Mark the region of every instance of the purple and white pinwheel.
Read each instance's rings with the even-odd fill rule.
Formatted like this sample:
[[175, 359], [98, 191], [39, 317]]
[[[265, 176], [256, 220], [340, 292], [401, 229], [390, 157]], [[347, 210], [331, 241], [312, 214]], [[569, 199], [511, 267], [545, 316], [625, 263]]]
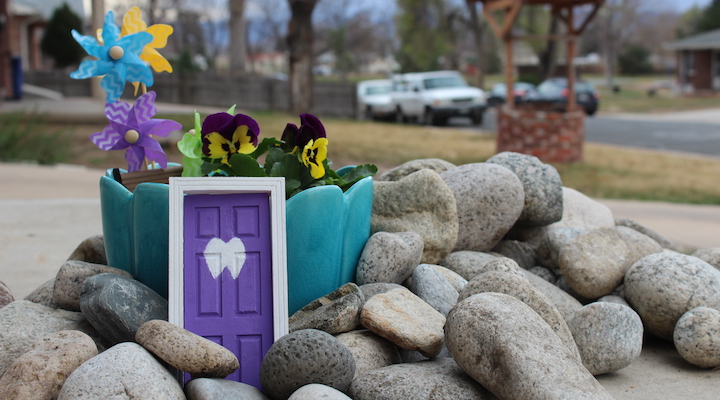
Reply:
[[158, 119], [151, 118], [156, 114], [157, 109], [154, 103], [156, 96], [155, 92], [150, 91], [138, 97], [132, 106], [128, 103], [120, 101], [105, 104], [105, 113], [109, 123], [102, 131], [92, 134], [90, 139], [96, 146], [105, 151], [126, 149], [125, 158], [128, 163], [128, 171], [131, 172], [140, 170], [144, 159], [156, 162], [163, 168], [167, 168], [167, 158], [159, 142], [151, 136], [166, 137], [173, 131], [182, 129], [182, 125], [172, 120]]

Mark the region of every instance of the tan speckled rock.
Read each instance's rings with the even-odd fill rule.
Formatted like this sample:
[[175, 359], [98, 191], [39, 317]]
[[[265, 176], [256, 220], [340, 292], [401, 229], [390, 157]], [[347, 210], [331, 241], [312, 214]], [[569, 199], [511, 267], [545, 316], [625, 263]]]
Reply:
[[33, 344], [32, 349], [21, 356], [14, 361], [0, 380], [0, 399], [51, 399], [56, 398], [68, 376], [83, 363], [98, 354], [98, 350], [93, 339], [83, 332], [72, 330], [66, 330], [48, 334]]
[[0, 308], [1, 308], [15, 300], [13, 295], [10, 289], [1, 281], [0, 282]]
[[678, 321], [675, 327], [673, 338], [674, 343], [680, 355], [687, 361], [692, 364], [702, 368], [712, 368], [720, 366], [720, 311], [713, 308], [705, 307], [696, 307], [683, 315]]
[[372, 332], [368, 330], [364, 329], [340, 334], [335, 337], [348, 348], [354, 357], [356, 366], [355, 376], [359, 376], [366, 372], [393, 364], [401, 363], [401, 359], [397, 348], [394, 344]]
[[80, 298], [83, 282], [89, 277], [103, 273], [111, 273], [129, 278], [133, 278], [131, 274], [123, 270], [99, 264], [76, 260], [68, 260], [60, 268], [55, 279], [53, 294], [53, 298], [58, 307], [72, 311], [81, 311], [80, 304]]
[[178, 369], [189, 373], [194, 377], [216, 377], [223, 378], [239, 368], [239, 362], [236, 356], [229, 350], [220, 345], [166, 321], [160, 320], [152, 320], [143, 324], [136, 333], [136, 342], [169, 364]]
[[443, 327], [445, 323], [445, 317], [409, 290], [404, 289], [395, 289], [383, 294], [378, 294], [367, 300], [361, 313], [361, 323], [370, 330], [405, 349], [418, 351], [422, 354], [431, 358], [437, 356], [442, 349], [443, 339]]

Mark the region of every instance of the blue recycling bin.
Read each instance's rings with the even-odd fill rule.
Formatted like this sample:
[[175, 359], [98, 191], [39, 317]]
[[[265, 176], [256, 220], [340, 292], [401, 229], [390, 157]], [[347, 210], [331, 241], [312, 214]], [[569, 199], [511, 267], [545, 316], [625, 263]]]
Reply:
[[22, 98], [22, 94], [23, 75], [21, 57], [17, 56], [13, 56], [11, 60], [12, 87], [13, 91], [13, 99], [18, 100]]

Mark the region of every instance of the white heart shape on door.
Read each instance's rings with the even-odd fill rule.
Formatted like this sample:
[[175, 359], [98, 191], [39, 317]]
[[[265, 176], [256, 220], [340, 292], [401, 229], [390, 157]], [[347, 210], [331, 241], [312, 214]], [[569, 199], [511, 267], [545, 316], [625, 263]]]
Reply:
[[219, 276], [224, 268], [228, 268], [233, 278], [236, 280], [246, 260], [245, 246], [241, 239], [234, 237], [228, 243], [219, 238], [214, 238], [208, 242], [204, 251], [204, 256], [210, 272], [215, 279]]

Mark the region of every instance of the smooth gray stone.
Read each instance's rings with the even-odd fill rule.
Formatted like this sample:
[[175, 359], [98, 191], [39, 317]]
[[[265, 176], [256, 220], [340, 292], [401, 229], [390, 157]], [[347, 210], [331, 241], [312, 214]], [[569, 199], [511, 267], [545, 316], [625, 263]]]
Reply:
[[168, 302], [154, 291], [138, 281], [110, 273], [104, 273], [89, 277], [83, 282], [80, 303], [83, 314], [94, 327], [110, 342], [114, 344], [121, 342], [131, 342], [135, 340], [135, 335], [140, 326], [151, 320], [158, 319], [168, 321]]
[[365, 300], [366, 300], [377, 294], [385, 293], [391, 290], [401, 288], [405, 288], [401, 284], [380, 282], [378, 283], [373, 283], [365, 284], [358, 286], [363, 294]]
[[359, 376], [365, 372], [402, 362], [398, 349], [394, 344], [378, 335], [366, 329], [362, 329], [340, 334], [335, 337], [350, 350], [355, 360], [356, 367], [355, 376]]
[[322, 331], [311, 329], [306, 329], [290, 333], [275, 341], [263, 359], [260, 371], [261, 383], [265, 391], [273, 399], [287, 399], [291, 394], [304, 385], [312, 383], [321, 383], [339, 390], [344, 391], [350, 384], [354, 376], [356, 367], [353, 355], [348, 348], [332, 335]]
[[447, 346], [460, 367], [476, 381], [502, 399], [526, 400], [555, 399], [612, 400], [612, 398], [538, 314], [523, 302], [511, 296], [499, 293], [480, 293], [462, 301], [449, 313], [445, 329]]
[[10, 289], [1, 281], [0, 282], [0, 308], [4, 307], [5, 306], [15, 300], [13, 295]]
[[68, 377], [59, 394], [58, 400], [113, 399], [171, 399], [184, 400], [185, 396], [180, 385], [170, 373], [148, 352], [136, 343], [127, 342], [118, 344], [85, 362]]
[[524, 274], [530, 283], [547, 297], [558, 310], [566, 321], [578, 310], [582, 308], [583, 304], [575, 298], [560, 288], [548, 282], [534, 274], [528, 271]]
[[287, 400], [353, 400], [342, 392], [328, 386], [320, 384], [308, 384], [295, 391]]
[[639, 232], [651, 238], [663, 248], [674, 250], [677, 250], [675, 245], [672, 241], [665, 237], [650, 229], [634, 220], [630, 218], [615, 218], [615, 226], [622, 226], [630, 228]]
[[633, 263], [647, 255], [663, 251], [663, 248], [654, 240], [648, 236], [631, 228], [622, 226], [616, 226], [615, 229], [623, 238], [629, 250], [628, 259]]
[[13, 362], [13, 361], [32, 348], [33, 344], [44, 336], [54, 332], [68, 330], [76, 330], [84, 332], [94, 339], [100, 349], [105, 349], [104, 344], [98, 343], [100, 340], [97, 332], [81, 313], [51, 308], [25, 300], [17, 300], [0, 309], [0, 360], [0, 377]]
[[431, 265], [444, 276], [456, 291], [461, 291], [467, 283], [467, 279], [464, 278], [460, 275], [453, 271], [448, 268], [438, 265]]
[[692, 256], [696, 257], [706, 262], [715, 268], [720, 270], [720, 247], [715, 247], [711, 248], [707, 248], [699, 249], [693, 252]]
[[373, 189], [373, 201], [371, 227], [371, 233], [382, 232], [399, 232], [412, 231], [418, 233], [422, 238], [424, 243], [423, 254], [421, 262], [430, 263], [438, 263], [454, 248], [458, 233], [458, 214], [454, 195], [448, 186], [437, 173], [429, 169], [422, 169], [394, 182], [375, 181]]
[[630, 257], [630, 251], [625, 237], [613, 228], [600, 228], [589, 231], [570, 240], [561, 248], [558, 257], [558, 263], [562, 274], [574, 291], [584, 297], [591, 299], [596, 299], [610, 293], [622, 283], [625, 274], [635, 260]]
[[359, 326], [360, 322], [359, 315], [365, 300], [363, 293], [355, 283], [347, 283], [329, 294], [313, 301], [293, 314], [289, 320], [289, 331], [291, 332], [302, 329], [316, 329], [324, 331], [332, 335], [350, 331]]
[[88, 262], [75, 260], [67, 260], [60, 268], [56, 276], [53, 291], [53, 297], [56, 304], [61, 308], [72, 311], [81, 311], [80, 304], [80, 298], [83, 282], [89, 277], [103, 273], [111, 273], [128, 278], [133, 279], [132, 275], [125, 271], [117, 268], [110, 267], [106, 265], [96, 264]]
[[185, 394], [188, 400], [269, 400], [271, 399], [260, 390], [248, 384], [217, 378], [198, 378], [188, 381], [185, 385]]
[[371, 371], [354, 379], [347, 393], [355, 400], [396, 400], [400, 399], [429, 400], [451, 399], [456, 400], [496, 400], [497, 398], [466, 374], [456, 363], [452, 358], [436, 358], [438, 359], [393, 365]]
[[611, 294], [612, 295], [607, 295], [602, 297], [597, 300], [599, 302], [608, 302], [623, 305], [629, 307], [631, 307], [630, 306], [624, 298], [620, 296]]
[[411, 275], [414, 268], [421, 263], [423, 248], [423, 241], [421, 236], [414, 232], [401, 232], [397, 233], [385, 232], [377, 232], [368, 239], [358, 261], [356, 275], [356, 281], [359, 285], [382, 282], [395, 283], [401, 283]]
[[68, 258], [68, 260], [76, 260], [94, 264], [107, 265], [104, 237], [103, 235], [97, 235], [88, 238], [81, 242], [78, 246]]
[[34, 343], [31, 349], [16, 359], [0, 379], [0, 399], [49, 399], [56, 398], [67, 377], [84, 362], [98, 354], [98, 350], [93, 339], [83, 332], [71, 330], [66, 330], [48, 334]]
[[643, 338], [643, 327], [641, 319], [630, 307], [610, 302], [596, 302], [587, 305], [573, 315], [567, 322], [579, 350], [583, 364], [593, 375], [599, 375], [625, 368], [638, 358], [642, 350]]
[[649, 255], [636, 262], [626, 274], [624, 282], [624, 298], [640, 316], [648, 332], [664, 340], [672, 340], [676, 323], [684, 313], [696, 307], [703, 306], [720, 309], [720, 271], [698, 258], [666, 250], [666, 251]]
[[512, 152], [501, 152], [490, 157], [486, 162], [502, 165], [516, 174], [522, 183], [525, 195], [524, 206], [517, 223], [521, 226], [544, 226], [558, 221], [562, 218], [563, 210], [563, 195], [561, 178], [557, 170], [551, 165], [544, 163], [534, 156]]
[[442, 274], [442, 273], [435, 269], [433, 265], [427, 264], [420, 264], [413, 272], [411, 285], [409, 287], [410, 290], [427, 303], [442, 314], [446, 316], [449, 311], [457, 302], [459, 293]]
[[488, 163], [472, 163], [462, 165], [448, 170], [440, 174], [441, 178], [445, 181], [452, 191], [456, 200], [458, 220], [458, 235], [454, 250], [488, 251], [494, 247], [512, 227], [520, 216], [524, 206], [524, 193], [522, 184], [519, 178], [509, 169], [500, 165]]
[[54, 299], [54, 290], [55, 278], [54, 278], [47, 281], [25, 297], [25, 300], [29, 301], [46, 306], [52, 308], [59, 308], [57, 304]]
[[469, 281], [464, 290], [460, 293], [459, 302], [479, 293], [493, 292], [509, 295], [521, 301], [531, 307], [551, 328], [576, 358], [580, 360], [580, 354], [573, 339], [572, 334], [565, 321], [563, 316], [547, 297], [523, 276], [511, 273], [499, 271], [492, 271], [477, 276]]
[[561, 247], [578, 236], [587, 232], [587, 230], [579, 228], [572, 228], [562, 227], [553, 229], [547, 230], [540, 241], [536, 252], [537, 260], [539, 265], [560, 273], [560, 268], [558, 262], [558, 257]]
[[416, 350], [428, 357], [436, 357], [442, 349], [443, 341], [443, 326], [445, 322], [445, 317], [417, 296], [407, 289], [403, 288], [393, 290], [383, 294], [379, 294], [367, 300], [361, 314], [361, 322], [364, 327], [385, 338], [400, 347], [410, 350]]
[[557, 275], [551, 270], [547, 268], [539, 266], [535, 266], [527, 271], [537, 276], [550, 283], [554, 285], [557, 280]]
[[221, 345], [166, 321], [160, 320], [152, 320], [143, 324], [136, 333], [136, 342], [165, 362], [181, 371], [190, 373], [192, 377], [211, 377], [223, 378], [239, 369], [239, 361], [234, 353]]
[[487, 263], [497, 258], [498, 256], [482, 252], [470, 251], [458, 251], [449, 254], [443, 261], [441, 265], [458, 274], [465, 279], [469, 280], [480, 273], [484, 272], [484, 268]]
[[574, 298], [584, 305], [595, 301], [594, 299], [590, 299], [583, 296], [577, 293], [570, 285], [565, 277], [561, 275], [556, 282], [555, 285], [563, 291], [570, 295], [570, 296]]
[[501, 254], [506, 257], [512, 259], [522, 268], [527, 270], [539, 264], [537, 262], [536, 251], [537, 246], [531, 243], [512, 240], [501, 240], [492, 250], [493, 252]]
[[681, 356], [690, 363], [701, 368], [714, 368], [720, 366], [720, 311], [716, 309], [707, 307], [696, 307], [685, 313], [678, 321], [674, 329], [673, 340], [676, 348]]
[[449, 169], [456, 167], [457, 166], [445, 160], [434, 158], [430, 158], [426, 159], [418, 159], [409, 161], [389, 170], [376, 179], [376, 181], [397, 181], [415, 172], [425, 169], [431, 170], [439, 174]]

